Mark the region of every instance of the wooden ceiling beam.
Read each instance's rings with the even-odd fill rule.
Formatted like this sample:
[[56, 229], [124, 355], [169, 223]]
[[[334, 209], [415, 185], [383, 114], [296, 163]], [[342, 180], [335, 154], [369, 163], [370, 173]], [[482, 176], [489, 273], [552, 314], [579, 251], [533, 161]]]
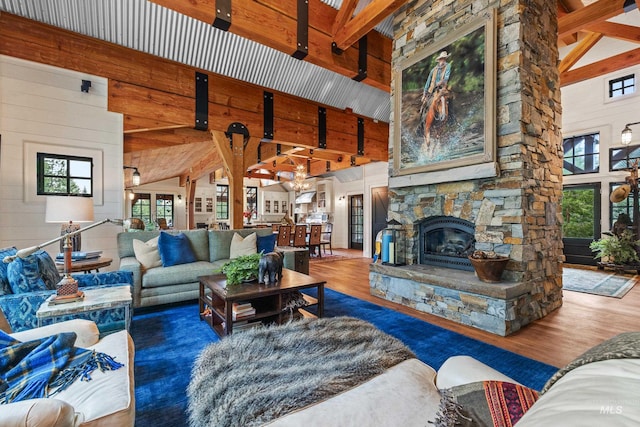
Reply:
[[406, 3], [406, 0], [374, 0], [366, 6], [354, 17], [349, 20], [345, 25], [338, 29], [334, 36], [334, 41], [337, 47], [343, 50], [349, 47], [365, 35], [372, 31], [376, 25], [377, 25], [401, 6]]
[[586, 52], [590, 50], [598, 41], [602, 39], [603, 35], [599, 33], [589, 33], [586, 37], [581, 40], [576, 47], [575, 47], [563, 58], [558, 67], [560, 73], [566, 72], [582, 58]]
[[[290, 55], [297, 50], [297, 29], [296, 0], [234, 0], [232, 4], [232, 22], [228, 31]], [[338, 11], [318, 0], [312, 0], [309, 5], [308, 54], [303, 60], [351, 78], [358, 74], [358, 49], [354, 47], [347, 48], [342, 55], [335, 55], [330, 48], [333, 38], [332, 26]], [[385, 48], [375, 47], [389, 54], [384, 56], [367, 51], [368, 77], [365, 83], [382, 90], [389, 92], [391, 79], [391, 39], [376, 33], [371, 44], [384, 44]], [[215, 0], [192, 0], [188, 2], [177, 2], [173, 0], [152, 0], [153, 2], [209, 24], [215, 20]]]
[[561, 86], [565, 86], [617, 71], [621, 69], [640, 64], [640, 48], [625, 52], [585, 66], [565, 72], [560, 75]]
[[638, 43], [640, 40], [640, 27], [604, 21], [592, 24], [586, 28], [590, 31], [601, 33], [605, 36], [615, 38], [620, 40]]
[[558, 19], [558, 36], [561, 38], [568, 34], [574, 33], [585, 29], [590, 25], [597, 22], [603, 21], [620, 14], [624, 12], [623, 8], [624, 0], [599, 0], [591, 4], [576, 10]]
[[352, 18], [359, 0], [344, 0], [341, 5], [335, 18], [332, 28], [331, 34], [335, 34]]

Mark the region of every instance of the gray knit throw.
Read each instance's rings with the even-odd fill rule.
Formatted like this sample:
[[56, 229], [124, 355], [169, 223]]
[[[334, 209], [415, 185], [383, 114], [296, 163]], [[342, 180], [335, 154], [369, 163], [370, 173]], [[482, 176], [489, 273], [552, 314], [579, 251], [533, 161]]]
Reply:
[[357, 386], [404, 360], [416, 357], [401, 341], [381, 331], [367, 322], [347, 316], [321, 319], [305, 319], [278, 326], [248, 330], [231, 336], [208, 346], [196, 360], [187, 392], [189, 403], [189, 419], [191, 427], [257, 426]]

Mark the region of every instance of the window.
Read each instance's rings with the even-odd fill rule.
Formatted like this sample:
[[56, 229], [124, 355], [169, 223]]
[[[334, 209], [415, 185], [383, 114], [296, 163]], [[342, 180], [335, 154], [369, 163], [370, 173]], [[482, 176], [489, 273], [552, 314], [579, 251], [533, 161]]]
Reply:
[[93, 169], [92, 158], [41, 153], [37, 153], [37, 195], [84, 195], [93, 196]]
[[563, 148], [564, 152], [563, 165], [563, 175], [572, 175], [594, 173], [599, 172], [599, 133], [590, 134], [570, 137], [563, 140]]
[[150, 225], [152, 223], [151, 218], [151, 198], [150, 194], [144, 193], [135, 193], [132, 202], [132, 206], [131, 210], [133, 218], [140, 218], [146, 225]]
[[252, 212], [252, 219], [257, 219], [258, 214], [257, 213], [257, 191], [258, 191], [257, 187], [246, 187], [246, 203], [247, 211]]
[[619, 171], [628, 170], [632, 167], [634, 162], [640, 158], [640, 145], [632, 145], [632, 146], [613, 148], [610, 149], [610, 160], [609, 171]]
[[174, 197], [172, 194], [156, 194], [156, 219], [165, 218], [166, 222], [169, 227], [173, 227]]
[[[626, 199], [617, 203], [610, 203], [610, 229], [613, 229], [613, 224], [618, 218], [620, 214], [627, 214], [632, 223], [634, 219], [633, 210], [634, 194], [632, 191]], [[626, 183], [622, 182], [616, 183], [610, 183], [610, 194], [616, 189]]]
[[635, 92], [635, 76], [632, 74], [626, 76], [615, 79], [609, 80], [609, 98], [612, 98]]
[[229, 219], [229, 200], [228, 185], [216, 185], [216, 219]]

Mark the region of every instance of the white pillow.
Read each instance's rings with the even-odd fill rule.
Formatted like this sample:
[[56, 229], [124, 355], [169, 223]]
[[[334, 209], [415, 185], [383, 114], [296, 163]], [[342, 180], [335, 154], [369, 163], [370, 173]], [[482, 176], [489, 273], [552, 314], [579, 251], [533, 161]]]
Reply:
[[235, 232], [231, 242], [230, 249], [230, 259], [234, 259], [240, 256], [250, 255], [257, 253], [257, 237], [256, 233], [250, 234], [244, 238], [240, 235]]
[[145, 269], [149, 269], [162, 266], [162, 262], [158, 248], [158, 244], [159, 236], [158, 236], [146, 242], [140, 241], [142, 240], [133, 239], [133, 248], [136, 259], [140, 262]]

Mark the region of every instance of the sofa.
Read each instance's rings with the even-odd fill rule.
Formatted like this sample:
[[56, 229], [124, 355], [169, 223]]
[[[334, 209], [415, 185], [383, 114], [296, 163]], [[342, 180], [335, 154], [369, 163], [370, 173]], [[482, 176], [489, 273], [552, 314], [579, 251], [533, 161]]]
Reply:
[[[42, 303], [48, 298], [56, 293], [56, 285], [63, 276], [57, 271], [54, 261], [44, 250], [40, 250], [23, 260], [13, 261], [13, 263], [30, 263], [29, 271], [23, 274], [29, 276], [29, 280], [23, 280], [23, 287], [10, 285], [9, 272], [9, 264], [1, 261], [7, 256], [15, 256], [17, 251], [15, 247], [0, 249], [0, 309], [7, 318], [12, 331], [17, 332], [38, 327], [36, 313]], [[124, 285], [131, 286], [133, 282], [133, 276], [131, 272], [119, 271], [83, 274], [71, 274], [77, 282], [80, 290]], [[108, 312], [92, 313], [92, 319], [99, 325], [125, 322], [125, 311], [113, 310]], [[34, 284], [31, 289], [29, 283]]]
[[361, 319], [339, 316], [330, 318], [306, 319], [284, 325], [254, 328], [209, 345], [201, 352], [193, 366], [188, 391], [190, 427], [209, 427], [221, 425], [266, 425], [270, 427], [307, 426], [395, 426], [514, 425], [525, 427], [556, 426], [640, 426], [640, 406], [637, 401], [640, 388], [640, 331], [621, 334], [590, 349], [551, 377], [541, 391], [531, 389], [473, 358], [465, 355], [450, 357], [436, 370], [421, 361], [400, 341]]
[[73, 426], [92, 427], [120, 427], [133, 426], [135, 418], [134, 369], [134, 343], [125, 330], [110, 334], [99, 340], [99, 332], [95, 323], [82, 319], [72, 320], [11, 334], [13, 338], [23, 342], [45, 337], [63, 332], [75, 332], [77, 336], [75, 346], [106, 353], [124, 366], [116, 370], [103, 372], [96, 370], [92, 372], [90, 381], [77, 380], [65, 389], [51, 397], [24, 400], [0, 405], [0, 425], [4, 427], [69, 427]]
[[[149, 243], [160, 236], [161, 230], [130, 232], [121, 232], [117, 236], [119, 263], [119, 269], [133, 273], [133, 307], [142, 307], [197, 299], [199, 295], [199, 276], [213, 274], [230, 260], [232, 239], [236, 233], [244, 239], [255, 233], [259, 244], [261, 240], [269, 241], [270, 248], [274, 248], [275, 238], [271, 228], [263, 229], [215, 230], [200, 229], [180, 231], [176, 230], [161, 231], [175, 236], [183, 233], [189, 243], [195, 259], [191, 262], [167, 266], [163, 263], [152, 263], [147, 267], [143, 264], [144, 260], [134, 251], [134, 241]], [[294, 251], [285, 251], [283, 267], [299, 271]], [[258, 246], [254, 249], [258, 253]]]
[[[489, 382], [495, 382], [519, 385], [516, 381], [469, 356], [455, 356], [446, 360], [438, 371], [416, 359], [410, 359], [402, 362], [358, 387], [277, 419], [266, 425], [273, 427], [328, 425], [353, 426], [364, 425], [441, 426], [468, 425], [493, 426], [487, 410], [471, 410], [470, 406], [478, 406], [477, 401], [471, 402], [471, 390], [480, 391], [484, 405]], [[510, 417], [516, 415], [517, 427], [567, 426], [596, 427], [605, 426], [640, 426], [640, 405], [638, 401], [640, 386], [640, 331], [620, 335], [591, 349], [553, 376], [529, 408], [519, 408], [516, 399], [508, 394], [502, 396], [509, 407]], [[468, 398], [451, 398], [447, 405], [444, 396], [456, 395]], [[525, 394], [526, 387], [522, 386], [517, 392], [520, 398]], [[615, 343], [621, 338], [624, 342], [622, 348]], [[457, 419], [448, 418], [453, 413]]]

